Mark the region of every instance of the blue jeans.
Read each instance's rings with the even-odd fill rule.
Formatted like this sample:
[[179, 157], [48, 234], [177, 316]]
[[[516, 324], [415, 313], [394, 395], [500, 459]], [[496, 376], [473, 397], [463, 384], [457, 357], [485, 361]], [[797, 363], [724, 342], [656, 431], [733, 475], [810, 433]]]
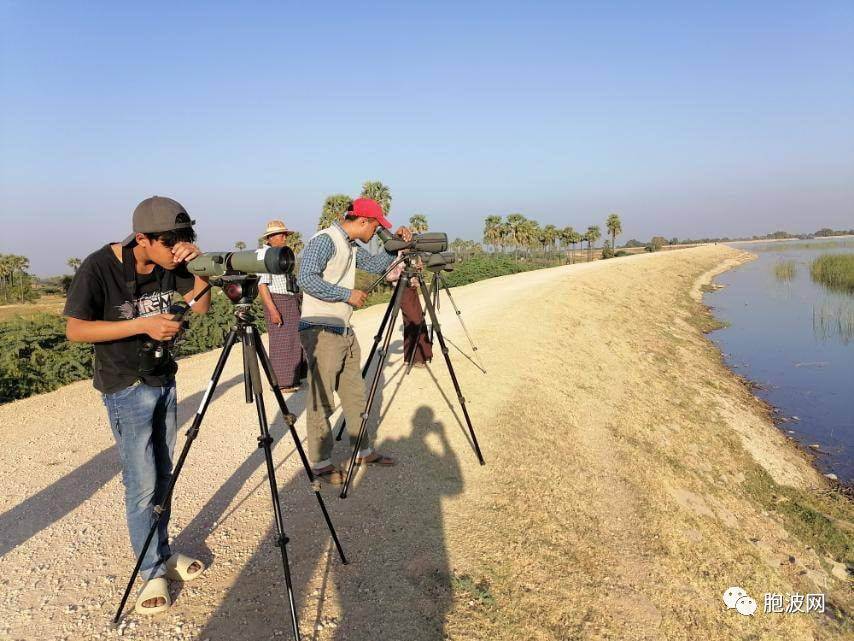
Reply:
[[[121, 458], [127, 523], [134, 554], [138, 557], [152, 524], [153, 507], [162, 501], [172, 472], [172, 461], [177, 431], [176, 389], [173, 382], [165, 387], [155, 387], [140, 383], [111, 394], [104, 394], [103, 399]], [[158, 530], [147, 551], [140, 569], [140, 577], [147, 580], [165, 575], [165, 561], [171, 554], [167, 530], [171, 506], [166, 505], [158, 525]]]

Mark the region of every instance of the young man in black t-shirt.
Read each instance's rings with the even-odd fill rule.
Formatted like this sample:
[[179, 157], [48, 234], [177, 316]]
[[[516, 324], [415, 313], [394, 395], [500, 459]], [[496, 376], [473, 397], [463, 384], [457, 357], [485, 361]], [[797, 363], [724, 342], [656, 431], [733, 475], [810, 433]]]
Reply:
[[[172, 199], [155, 196], [141, 202], [133, 214], [133, 233], [119, 243], [107, 244], [86, 258], [76, 272], [65, 306], [68, 340], [95, 343], [94, 387], [101, 392], [121, 458], [128, 528], [134, 552], [139, 555], [152, 522], [153, 507], [161, 502], [171, 475], [177, 424], [174, 371], [178, 367], [170, 361], [150, 372], [140, 372], [139, 350], [143, 340], [170, 341], [179, 332], [181, 324], [165, 313], [177, 294], [188, 302], [207, 285], [204, 280], [189, 273], [185, 263], [199, 255], [191, 220], [184, 207]], [[139, 572], [146, 583], [137, 600], [136, 611], [151, 614], [165, 610], [171, 604], [165, 577], [181, 580], [195, 579], [204, 569], [200, 561], [170, 551], [167, 531], [169, 512], [168, 504], [159, 522], [157, 535], [148, 549]], [[191, 307], [195, 313], [205, 313], [211, 304], [209, 292]]]

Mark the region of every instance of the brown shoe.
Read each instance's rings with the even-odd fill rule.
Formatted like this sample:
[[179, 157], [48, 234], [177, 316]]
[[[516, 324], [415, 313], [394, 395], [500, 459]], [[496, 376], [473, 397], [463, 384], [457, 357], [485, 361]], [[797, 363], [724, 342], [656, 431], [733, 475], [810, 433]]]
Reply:
[[329, 465], [319, 469], [313, 469], [312, 472], [317, 480], [325, 481], [332, 485], [342, 485], [346, 478], [344, 473], [333, 465]]
[[382, 466], [392, 466], [396, 465], [396, 461], [390, 457], [385, 456], [375, 451], [366, 457], [357, 457], [356, 461], [359, 465], [363, 464], [373, 466], [373, 465]]

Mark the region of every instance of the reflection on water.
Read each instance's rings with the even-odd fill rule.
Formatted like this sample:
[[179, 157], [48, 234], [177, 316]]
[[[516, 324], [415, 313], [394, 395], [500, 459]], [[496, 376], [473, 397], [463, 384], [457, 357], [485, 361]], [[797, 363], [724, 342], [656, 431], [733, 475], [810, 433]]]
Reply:
[[830, 304], [825, 302], [813, 308], [813, 331], [816, 338], [823, 341], [836, 340], [847, 346], [854, 336], [854, 306], [846, 302]]
[[836, 473], [842, 481], [854, 482], [854, 295], [829, 290], [810, 279], [810, 265], [817, 257], [830, 253], [854, 253], [854, 238], [836, 240], [798, 241], [739, 246], [757, 255], [756, 259], [718, 277], [716, 281], [726, 287], [706, 295], [706, 302], [712, 306], [716, 317], [728, 323], [727, 327], [712, 334], [711, 338], [722, 350], [729, 366], [761, 386], [760, 396], [778, 408], [790, 421], [780, 426], [804, 444], [820, 443], [821, 447], [817, 463], [824, 471]]

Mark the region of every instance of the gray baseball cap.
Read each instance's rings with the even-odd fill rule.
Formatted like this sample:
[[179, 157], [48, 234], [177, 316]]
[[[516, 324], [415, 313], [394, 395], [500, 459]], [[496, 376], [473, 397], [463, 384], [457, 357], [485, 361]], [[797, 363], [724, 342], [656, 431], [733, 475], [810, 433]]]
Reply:
[[142, 201], [134, 210], [132, 225], [133, 233], [124, 239], [121, 244], [127, 246], [134, 244], [136, 233], [154, 233], [192, 227], [196, 222], [190, 219], [184, 207], [176, 201], [168, 197], [153, 196]]

